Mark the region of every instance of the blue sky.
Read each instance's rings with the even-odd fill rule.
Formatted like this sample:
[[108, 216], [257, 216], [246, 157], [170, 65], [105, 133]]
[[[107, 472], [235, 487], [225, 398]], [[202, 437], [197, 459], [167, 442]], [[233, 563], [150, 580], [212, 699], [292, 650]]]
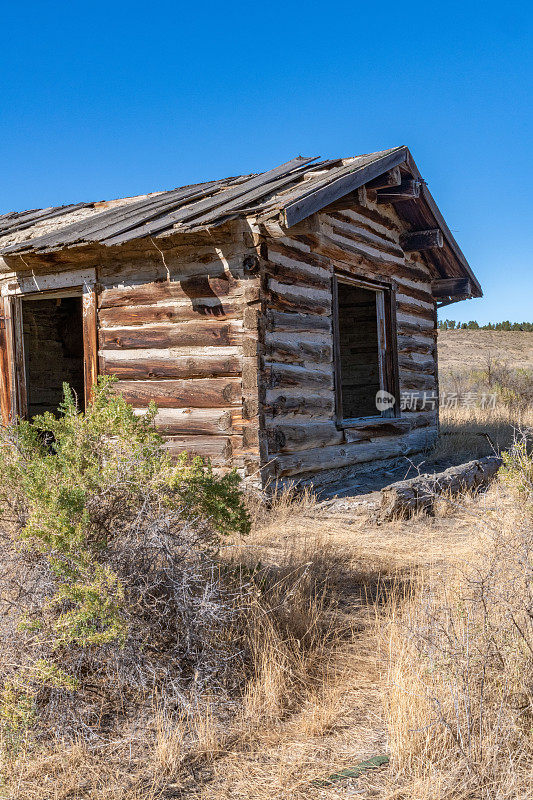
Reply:
[[442, 315], [461, 320], [533, 320], [532, 257], [533, 199], [533, 12], [528, 4], [479, 2], [417, 3], [254, 3], [98, 2], [3, 3], [0, 60], [0, 212], [136, 194], [239, 173], [261, 171], [296, 155], [347, 156], [407, 143], [458, 242], [484, 287], [485, 298], [452, 306]]

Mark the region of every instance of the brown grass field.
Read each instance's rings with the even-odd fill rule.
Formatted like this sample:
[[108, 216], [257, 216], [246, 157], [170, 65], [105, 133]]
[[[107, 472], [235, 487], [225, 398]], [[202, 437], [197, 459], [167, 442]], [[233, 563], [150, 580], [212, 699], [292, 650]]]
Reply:
[[464, 373], [471, 369], [480, 369], [486, 367], [488, 359], [501, 362], [514, 369], [533, 369], [533, 332], [519, 331], [447, 330], [438, 332], [438, 342], [439, 366], [442, 376], [455, 373]]
[[[378, 524], [374, 496], [319, 503], [310, 495], [280, 495], [269, 510], [254, 506], [254, 530], [245, 540], [226, 543], [222, 558], [242, 570], [260, 569], [268, 606], [257, 609], [251, 625], [255, 672], [244, 695], [221, 707], [216, 697], [206, 699], [177, 722], [158, 711], [156, 697], [142, 727], [124, 724], [112, 741], [72, 744], [4, 762], [4, 781], [0, 796], [10, 800], [153, 800], [173, 797], [257, 800], [358, 798], [401, 798], [405, 800], [506, 800], [532, 797], [533, 775], [533, 528], [530, 493], [533, 469], [526, 460], [516, 474], [499, 478], [485, 494], [440, 500], [435, 516]], [[518, 427], [533, 428], [533, 408], [526, 400], [498, 404], [496, 409], [452, 409], [441, 418], [443, 435], [431, 459], [440, 460], [451, 454], [468, 459], [491, 451], [484, 431], [500, 449], [509, 447]], [[438, 335], [441, 373], [458, 371], [465, 363], [483, 370], [488, 350], [509, 369], [533, 364], [533, 334], [459, 331]], [[355, 777], [337, 774], [379, 754], [389, 756], [389, 763]]]

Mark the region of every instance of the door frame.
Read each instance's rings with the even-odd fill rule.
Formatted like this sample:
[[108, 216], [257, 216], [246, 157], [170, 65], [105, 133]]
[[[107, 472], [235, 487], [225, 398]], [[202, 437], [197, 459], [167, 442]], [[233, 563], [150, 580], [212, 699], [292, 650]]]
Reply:
[[0, 406], [3, 425], [8, 425], [18, 419], [27, 417], [27, 387], [24, 350], [22, 304], [23, 298], [44, 299], [78, 296], [82, 298], [82, 314], [84, 361], [84, 397], [86, 408], [91, 400], [98, 373], [97, 303], [96, 268], [38, 275], [18, 274], [15, 279], [7, 279], [0, 284]]

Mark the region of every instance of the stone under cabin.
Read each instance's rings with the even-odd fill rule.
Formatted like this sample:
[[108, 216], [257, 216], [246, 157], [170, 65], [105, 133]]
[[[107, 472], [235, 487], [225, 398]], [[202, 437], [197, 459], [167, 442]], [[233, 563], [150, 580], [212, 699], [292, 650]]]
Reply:
[[98, 375], [115, 374], [117, 391], [142, 414], [152, 399], [158, 406], [156, 422], [172, 455], [185, 451], [208, 458], [219, 469], [236, 468], [243, 477], [264, 487], [295, 482], [329, 486], [357, 474], [363, 465], [424, 451], [438, 436], [437, 307], [483, 294], [480, 286], [442, 216], [407, 147], [403, 147], [342, 159], [295, 158], [264, 173], [238, 176], [128, 198], [9, 213], [0, 217], [0, 398], [3, 423], [57, 409], [67, 381], [84, 410]]

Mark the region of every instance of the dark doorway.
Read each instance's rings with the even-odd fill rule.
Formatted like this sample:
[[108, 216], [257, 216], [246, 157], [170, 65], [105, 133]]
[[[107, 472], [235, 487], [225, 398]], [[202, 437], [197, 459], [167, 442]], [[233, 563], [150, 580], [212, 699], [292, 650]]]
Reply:
[[376, 406], [376, 393], [380, 390], [382, 383], [380, 372], [380, 347], [378, 327], [378, 303], [379, 293], [365, 287], [338, 282], [338, 328], [342, 413], [343, 419], [348, 419], [381, 415]]
[[28, 411], [29, 418], [46, 411], [56, 412], [63, 398], [63, 383], [67, 382], [75, 393], [79, 409], [84, 411], [84, 353], [81, 297], [60, 297], [51, 299], [24, 299], [22, 303], [23, 331]]

